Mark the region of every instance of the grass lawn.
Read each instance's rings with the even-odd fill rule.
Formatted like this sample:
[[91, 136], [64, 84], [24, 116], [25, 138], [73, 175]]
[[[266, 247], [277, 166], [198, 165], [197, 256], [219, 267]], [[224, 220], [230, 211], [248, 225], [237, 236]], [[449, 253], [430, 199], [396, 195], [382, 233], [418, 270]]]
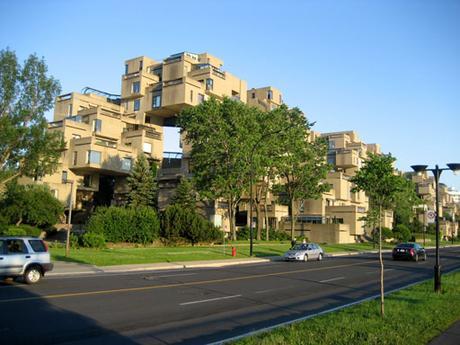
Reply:
[[433, 289], [433, 282], [431, 281], [392, 294], [386, 297], [385, 304], [386, 319], [380, 319], [379, 300], [371, 301], [336, 312], [317, 317], [277, 329], [271, 332], [244, 339], [234, 343], [240, 345], [309, 344], [322, 345], [361, 344], [390, 345], [401, 344], [408, 345], [425, 344], [448, 328], [451, 324], [460, 318], [460, 272], [443, 276], [443, 294], [434, 294]]
[[[223, 245], [206, 246], [156, 247], [122, 248], [92, 249], [87, 248], [75, 249], [71, 249], [69, 257], [65, 257], [65, 250], [61, 247], [50, 248], [51, 255], [53, 260], [76, 262], [91, 264], [98, 266], [151, 263], [205, 260], [232, 259], [231, 252], [231, 247], [234, 246], [237, 250], [237, 259], [245, 258], [249, 257], [249, 241], [232, 241], [231, 244], [226, 244], [225, 249]], [[254, 253], [255, 257], [276, 256], [281, 255], [290, 248], [290, 241], [274, 242], [254, 241]], [[348, 252], [368, 250], [373, 250], [372, 244], [364, 243], [360, 244], [356, 243], [354, 244], [345, 244], [323, 245], [322, 246], [326, 253]], [[393, 245], [389, 244], [385, 248], [392, 248]]]

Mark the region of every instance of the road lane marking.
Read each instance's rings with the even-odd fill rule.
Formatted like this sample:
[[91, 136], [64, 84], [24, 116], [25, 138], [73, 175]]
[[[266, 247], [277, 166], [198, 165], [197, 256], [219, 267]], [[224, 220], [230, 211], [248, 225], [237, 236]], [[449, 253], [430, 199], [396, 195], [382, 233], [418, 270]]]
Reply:
[[319, 283], [323, 283], [330, 282], [334, 281], [341, 280], [345, 279], [345, 277], [335, 277], [337, 278], [333, 278], [319, 281]]
[[238, 295], [234, 295], [222, 297], [209, 299], [203, 300], [194, 301], [181, 303], [178, 305], [182, 306], [196, 304], [200, 303], [204, 303], [213, 301], [229, 299], [243, 296], [239, 294]]
[[366, 261], [357, 263], [332, 266], [297, 270], [253, 275], [219, 279], [189, 282], [176, 283], [160, 285], [154, 285], [131, 288], [123, 288], [103, 290], [81, 292], [57, 294], [39, 296], [29, 297], [24, 297], [0, 300], [0, 304], [5, 303], [20, 302], [24, 301], [58, 299], [62, 298], [109, 294], [125, 292], [132, 292], [152, 290], [178, 287], [202, 285], [235, 281], [239, 281], [260, 278], [278, 276], [282, 276], [301, 273], [317, 271], [363, 265], [371, 263], [379, 263], [375, 260]]
[[148, 280], [153, 280], [159, 278], [175, 277], [184, 276], [196, 275], [198, 273], [186, 273], [182, 274], [175, 274], [165, 275], [161, 275], [155, 276], [157, 275], [152, 275], [144, 276], [143, 279]]

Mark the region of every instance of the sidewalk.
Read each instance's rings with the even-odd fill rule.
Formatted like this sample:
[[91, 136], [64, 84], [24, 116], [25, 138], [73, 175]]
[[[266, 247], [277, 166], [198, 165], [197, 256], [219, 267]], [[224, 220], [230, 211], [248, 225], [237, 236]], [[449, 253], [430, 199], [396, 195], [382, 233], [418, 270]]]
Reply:
[[439, 336], [433, 339], [428, 345], [456, 345], [460, 344], [460, 320], [458, 320]]

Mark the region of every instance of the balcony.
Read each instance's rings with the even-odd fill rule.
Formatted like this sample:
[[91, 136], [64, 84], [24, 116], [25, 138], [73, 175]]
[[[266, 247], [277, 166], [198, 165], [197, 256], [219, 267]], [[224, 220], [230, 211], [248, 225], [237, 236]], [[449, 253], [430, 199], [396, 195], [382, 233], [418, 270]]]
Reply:
[[432, 184], [430, 183], [421, 183], [417, 185], [417, 194], [422, 195], [434, 195], [435, 191]]
[[341, 168], [354, 168], [359, 167], [359, 157], [358, 153], [354, 150], [337, 150], [336, 157], [336, 167]]

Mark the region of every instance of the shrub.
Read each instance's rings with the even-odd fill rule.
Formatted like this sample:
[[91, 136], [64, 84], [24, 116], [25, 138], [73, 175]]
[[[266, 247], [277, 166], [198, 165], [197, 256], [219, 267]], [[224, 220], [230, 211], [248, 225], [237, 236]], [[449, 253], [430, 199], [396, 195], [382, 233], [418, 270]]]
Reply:
[[83, 247], [90, 248], [104, 248], [105, 246], [105, 239], [103, 234], [102, 234], [87, 232], [81, 238], [81, 242]]
[[164, 239], [171, 242], [176, 242], [181, 239], [185, 239], [193, 245], [199, 242], [212, 242], [221, 238], [222, 234], [219, 229], [215, 227], [212, 223], [205, 219], [193, 210], [188, 208], [183, 208], [179, 205], [169, 205], [161, 216], [161, 234]]
[[8, 236], [28, 236], [39, 237], [41, 234], [41, 230], [35, 227], [23, 224], [22, 225], [16, 226], [9, 226], [8, 230], [3, 232], [3, 235]]
[[403, 224], [398, 224], [393, 230], [393, 234], [396, 239], [401, 242], [405, 242], [409, 240], [411, 236], [411, 233], [409, 228]]
[[90, 219], [86, 231], [98, 234], [103, 235], [106, 240], [110, 242], [125, 242], [146, 244], [152, 242], [159, 237], [160, 224], [156, 213], [154, 209], [147, 207], [130, 208], [116, 207], [99, 207]]
[[236, 236], [237, 240], [249, 240], [250, 238], [250, 230], [247, 226], [241, 228], [236, 232]]
[[78, 249], [80, 246], [80, 237], [77, 235], [73, 233], [70, 233], [69, 242], [71, 248]]
[[278, 241], [290, 240], [290, 236], [287, 232], [280, 230], [275, 230], [277, 229], [270, 228], [269, 231], [269, 240]]
[[7, 218], [4, 216], [0, 214], [0, 235], [2, 235], [6, 232], [7, 232], [9, 227]]

